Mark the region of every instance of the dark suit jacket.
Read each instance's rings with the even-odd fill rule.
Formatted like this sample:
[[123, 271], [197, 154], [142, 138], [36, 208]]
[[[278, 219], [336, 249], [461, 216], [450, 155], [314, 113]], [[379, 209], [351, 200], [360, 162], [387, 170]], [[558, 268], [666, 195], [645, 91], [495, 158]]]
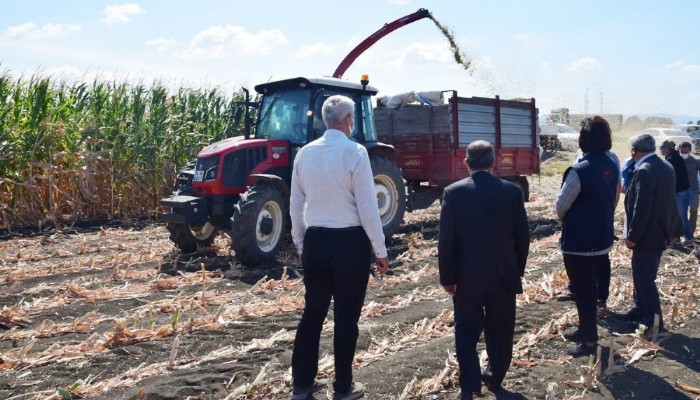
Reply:
[[636, 244], [635, 249], [649, 251], [656, 251], [665, 249], [666, 245], [676, 236], [672, 228], [679, 216], [676, 205], [675, 194], [676, 177], [673, 167], [667, 162], [654, 154], [646, 159], [642, 163], [635, 171], [630, 181], [625, 198], [625, 210], [627, 217], [627, 239]]
[[442, 285], [457, 284], [457, 291], [460, 296], [469, 295], [480, 296], [504, 290], [514, 293], [522, 293], [521, 277], [524, 273], [529, 247], [529, 231], [521, 190], [514, 184], [498, 178], [485, 171], [477, 171], [470, 177], [450, 185], [444, 190], [440, 221], [438, 250], [440, 281]]

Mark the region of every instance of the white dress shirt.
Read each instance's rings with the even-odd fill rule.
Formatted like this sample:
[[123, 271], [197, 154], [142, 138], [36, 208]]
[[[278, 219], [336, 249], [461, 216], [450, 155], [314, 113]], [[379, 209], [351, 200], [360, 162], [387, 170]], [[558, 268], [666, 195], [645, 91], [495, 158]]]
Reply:
[[385, 258], [387, 254], [378, 206], [372, 171], [367, 151], [363, 146], [352, 141], [341, 131], [329, 128], [323, 136], [300, 149], [295, 158], [291, 186], [290, 209], [293, 240], [299, 253], [303, 253], [303, 239], [307, 228], [311, 226], [333, 228], [340, 228], [362, 226], [370, 240], [376, 257]]

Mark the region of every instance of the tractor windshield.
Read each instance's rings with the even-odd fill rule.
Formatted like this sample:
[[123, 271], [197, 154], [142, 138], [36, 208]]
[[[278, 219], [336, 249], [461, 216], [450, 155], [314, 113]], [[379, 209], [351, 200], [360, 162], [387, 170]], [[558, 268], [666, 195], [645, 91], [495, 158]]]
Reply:
[[[371, 96], [365, 95], [350, 94], [346, 91], [329, 88], [319, 89], [298, 89], [280, 90], [264, 96], [262, 102], [260, 111], [256, 137], [266, 139], [278, 139], [289, 140], [291, 144], [300, 146], [323, 135], [326, 129], [321, 117], [321, 110], [323, 102], [332, 95], [341, 94], [352, 98], [355, 102], [355, 123], [350, 139], [360, 143], [377, 142], [377, 135], [373, 115]], [[311, 128], [311, 137], [306, 136]]]
[[307, 129], [309, 108], [311, 99], [311, 90], [307, 89], [296, 89], [292, 90], [282, 90], [263, 97], [257, 129], [256, 137], [267, 139], [279, 139], [288, 140], [293, 144], [305, 144], [307, 140]]

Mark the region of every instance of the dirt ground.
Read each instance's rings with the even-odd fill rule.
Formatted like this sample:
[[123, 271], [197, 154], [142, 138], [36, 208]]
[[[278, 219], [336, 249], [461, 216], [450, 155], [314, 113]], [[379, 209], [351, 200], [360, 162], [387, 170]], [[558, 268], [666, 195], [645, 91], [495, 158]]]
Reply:
[[[55, 230], [4, 238], [0, 246], [0, 399], [66, 399], [77, 398], [134, 399], [288, 399], [290, 391], [290, 358], [295, 329], [303, 307], [303, 287], [290, 245], [275, 264], [264, 268], [247, 268], [236, 263], [223, 236], [210, 251], [189, 256], [178, 256], [162, 223]], [[630, 253], [618, 242], [611, 254], [613, 275], [608, 310], [600, 310], [599, 327], [601, 350], [598, 361], [567, 356], [562, 332], [577, 322], [574, 303], [557, 301], [555, 296], [565, 291], [566, 278], [557, 242], [560, 231], [553, 206], [561, 175], [531, 177], [531, 201], [527, 204], [532, 240], [523, 296], [518, 296], [514, 359], [503, 386], [508, 390], [497, 396], [484, 389], [484, 399], [700, 399], [700, 322], [697, 303], [700, 295], [699, 264], [694, 248], [669, 249], [664, 253], [658, 277], [666, 323], [671, 332], [651, 342], [640, 338], [635, 326], [617, 321], [610, 313], [627, 311], [631, 303]], [[428, 209], [407, 215], [405, 224], [389, 244], [392, 271], [381, 283], [371, 280], [360, 324], [360, 336], [355, 361], [355, 379], [366, 384], [367, 399], [448, 399], [456, 395], [458, 382], [450, 301], [438, 285], [437, 265], [438, 204]], [[332, 312], [322, 334], [320, 376], [332, 376]], [[621, 205], [617, 227], [621, 231]]]

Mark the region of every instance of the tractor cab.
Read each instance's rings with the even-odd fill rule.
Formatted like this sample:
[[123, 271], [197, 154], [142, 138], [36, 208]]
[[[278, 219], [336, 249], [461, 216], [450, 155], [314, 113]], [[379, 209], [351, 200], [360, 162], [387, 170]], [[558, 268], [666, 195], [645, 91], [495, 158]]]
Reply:
[[290, 79], [257, 85], [254, 89], [263, 96], [258, 115], [258, 119], [255, 129], [255, 137], [260, 139], [289, 141], [293, 154], [302, 146], [322, 136], [327, 128], [322, 120], [321, 109], [324, 102], [328, 97], [335, 95], [345, 95], [355, 101], [355, 124], [351, 139], [361, 144], [377, 142], [377, 134], [374, 122], [371, 97], [377, 93], [377, 89], [367, 85], [334, 78], [299, 78]]

